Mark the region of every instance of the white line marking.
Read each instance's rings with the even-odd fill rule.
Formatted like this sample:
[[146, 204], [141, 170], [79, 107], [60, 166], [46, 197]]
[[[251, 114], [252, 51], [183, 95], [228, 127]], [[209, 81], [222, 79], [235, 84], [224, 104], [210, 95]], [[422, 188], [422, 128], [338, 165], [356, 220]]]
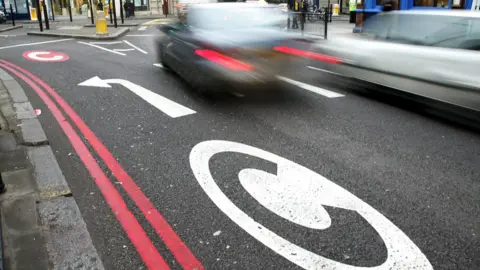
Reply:
[[339, 73], [333, 72], [328, 70], [322, 69], [315, 67], [311, 66], [307, 66], [307, 68], [314, 70], [320, 71], [323, 72], [332, 74], [340, 76], [345, 77], [345, 76]]
[[129, 81], [121, 79], [105, 79], [107, 80], [100, 79], [97, 75], [79, 84], [81, 86], [102, 87], [107, 88], [111, 88], [111, 84], [115, 83], [123, 85], [126, 88], [137, 95], [144, 100], [172, 118], [180, 117], [196, 113], [196, 111], [182, 105], [162, 96], [147, 89], [139, 85], [133, 83]]
[[13, 45], [10, 46], [0, 47], [0, 50], [3, 49], [19, 47], [28, 46], [38, 45], [43, 44], [59, 42], [72, 40], [72, 38], [67, 38], [69, 39], [63, 39], [47, 41], [33, 43], [29, 43]]
[[331, 98], [344, 97], [344, 95], [328, 90], [318, 87], [307, 84], [297, 81], [285, 77], [279, 76], [277, 76], [278, 79], [286, 82], [299, 87], [306, 90], [322, 95], [326, 97]]
[[128, 41], [124, 40], [122, 41], [124, 42], [135, 49], [136, 49], [141, 52], [145, 54], [149, 54], [147, 52], [134, 45]]
[[137, 29], [140, 31], [145, 31], [147, 27], [148, 26], [141, 26], [141, 27]]
[[152, 37], [157, 35], [149, 34], [138, 34], [136, 35], [127, 35], [125, 36], [140, 37]]
[[165, 69], [165, 68], [162, 64], [158, 63], [156, 63], [152, 65], [160, 68]]
[[121, 52], [126, 51], [133, 51], [136, 49], [112, 49], [115, 51]]
[[103, 48], [105, 47], [98, 46], [94, 44], [84, 42], [80, 42], [79, 40], [78, 44], [79, 43], [90, 46], [98, 48], [102, 50], [110, 52], [116, 54], [124, 56], [126, 56], [126, 54], [119, 52], [114, 51], [109, 49]]
[[103, 45], [108, 45], [119, 44], [123, 42], [121, 41], [115, 41], [111, 42], [90, 42], [90, 44]]

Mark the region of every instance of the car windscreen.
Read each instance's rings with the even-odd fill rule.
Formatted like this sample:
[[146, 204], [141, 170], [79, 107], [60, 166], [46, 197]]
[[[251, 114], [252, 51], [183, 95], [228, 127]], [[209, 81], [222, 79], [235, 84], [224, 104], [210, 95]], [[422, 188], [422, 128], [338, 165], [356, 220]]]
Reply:
[[281, 24], [284, 20], [286, 21], [285, 15], [278, 8], [270, 7], [238, 7], [233, 8], [193, 8], [189, 11], [188, 20], [188, 25], [197, 28], [212, 30], [220, 30], [239, 29], [255, 27], [266, 27]]

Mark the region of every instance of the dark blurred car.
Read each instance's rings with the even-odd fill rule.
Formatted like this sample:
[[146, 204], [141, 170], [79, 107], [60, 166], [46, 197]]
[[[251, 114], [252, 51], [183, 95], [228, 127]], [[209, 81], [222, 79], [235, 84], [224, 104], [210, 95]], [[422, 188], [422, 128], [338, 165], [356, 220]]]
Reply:
[[315, 47], [315, 51], [330, 56], [338, 58], [342, 64], [338, 65], [316, 63], [317, 67], [328, 72], [335, 73], [354, 80], [354, 85], [365, 83], [371, 89], [376, 89], [392, 94], [398, 94], [411, 97], [450, 112], [464, 116], [471, 120], [480, 121], [480, 13], [467, 11], [452, 11], [414, 10], [410, 11], [396, 11], [377, 15], [366, 21], [362, 34], [349, 37], [337, 38], [318, 43]]
[[0, 11], [0, 23], [2, 23], [6, 22], [6, 17], [3, 11]]
[[197, 91], [205, 93], [217, 91], [227, 91], [233, 87], [248, 89], [268, 88], [278, 81], [275, 75], [289, 67], [291, 56], [278, 50], [293, 47], [311, 46], [309, 41], [296, 34], [292, 34], [285, 31], [280, 27], [286, 21], [286, 17], [276, 5], [263, 5], [243, 3], [219, 3], [217, 4], [199, 4], [190, 6], [186, 22], [168, 25], [160, 25], [159, 29], [164, 33], [156, 41], [157, 54], [160, 62], [164, 66], [172, 69], [194, 87]]

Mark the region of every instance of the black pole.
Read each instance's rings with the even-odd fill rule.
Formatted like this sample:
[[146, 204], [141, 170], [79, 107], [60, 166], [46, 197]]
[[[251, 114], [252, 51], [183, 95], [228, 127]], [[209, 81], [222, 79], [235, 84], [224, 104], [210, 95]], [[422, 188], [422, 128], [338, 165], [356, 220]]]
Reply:
[[119, 0], [120, 8], [121, 23], [124, 24], [124, 20], [123, 7], [122, 0]]
[[113, 24], [112, 10], [111, 7], [111, 0], [109, 0], [108, 3], [109, 16], [110, 20], [110, 24]]
[[117, 28], [117, 22], [116, 13], [116, 9], [115, 0], [113, 0], [113, 15], [114, 23], [114, 27]]
[[93, 1], [91, 0], [89, 2], [90, 6], [91, 18], [91, 23], [94, 24], [95, 24], [94, 22], [93, 7]]
[[333, 5], [331, 3], [329, 6], [329, 21], [332, 22], [333, 9]]
[[54, 11], [53, 4], [53, 0], [50, 0], [50, 5], [52, 13], [52, 20], [55, 21]]
[[325, 15], [323, 16], [324, 20], [324, 39], [327, 39], [328, 29], [328, 23], [327, 14], [327, 10], [325, 10]]
[[45, 3], [43, 0], [42, 5], [43, 3], [43, 7], [45, 22], [45, 29], [48, 30], [50, 29], [49, 23], [48, 14], [47, 8]]
[[13, 9], [12, 4], [10, 4], [10, 11], [11, 15], [12, 25], [15, 26], [15, 23]]
[[40, 9], [40, 4], [39, 0], [36, 0], [36, 7], [37, 19], [39, 22], [40, 31], [43, 32], [42, 15]]
[[74, 21], [72, 20], [71, 5], [69, 0], [67, 1], [69, 1], [68, 4], [68, 9], [70, 22]]

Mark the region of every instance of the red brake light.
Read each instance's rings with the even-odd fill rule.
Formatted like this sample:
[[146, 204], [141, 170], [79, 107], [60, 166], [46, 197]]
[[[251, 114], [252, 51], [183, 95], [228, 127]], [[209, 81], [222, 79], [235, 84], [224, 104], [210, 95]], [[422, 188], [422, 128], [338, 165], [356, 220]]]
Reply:
[[285, 53], [293, 55], [305, 57], [324, 62], [336, 64], [340, 64], [342, 62], [341, 59], [332, 56], [306, 51], [301, 50], [292, 48], [285, 46], [277, 46], [273, 48], [276, 51]]
[[229, 69], [236, 71], [244, 71], [253, 70], [253, 67], [247, 64], [227, 56], [215, 51], [211, 50], [195, 50], [195, 54], [196, 54], [208, 60], [218, 64]]

